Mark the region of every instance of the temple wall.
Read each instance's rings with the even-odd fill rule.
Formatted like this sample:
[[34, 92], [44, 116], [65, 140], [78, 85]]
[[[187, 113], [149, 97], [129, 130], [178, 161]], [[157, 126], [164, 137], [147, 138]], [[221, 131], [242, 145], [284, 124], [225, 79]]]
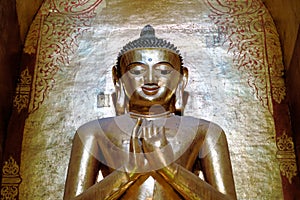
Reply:
[[33, 20], [41, 5], [44, 0], [28, 0], [30, 1], [24, 0], [16, 0], [16, 6], [18, 18], [19, 27], [20, 29], [20, 37], [22, 41], [22, 43], [24, 43], [26, 35]]
[[[288, 67], [292, 57], [297, 35], [298, 29], [298, 25], [300, 21], [299, 13], [300, 5], [299, 1], [295, 0], [288, 0], [290, 1], [280, 0], [275, 1], [271, 0], [263, 0], [263, 2], [266, 6], [270, 12], [275, 22], [277, 29], [279, 33], [284, 55], [285, 65]], [[32, 1], [22, 0], [24, 1], [16, 0], [16, 8], [17, 10], [20, 29], [20, 37], [23, 42], [33, 18], [36, 14], [43, 1], [44, 0], [36, 0]], [[12, 4], [12, 2], [9, 3]]]
[[263, 0], [263, 1], [271, 14], [273, 18], [277, 28], [280, 38], [282, 45], [284, 62], [287, 69], [290, 65], [290, 63], [293, 55], [297, 37], [299, 25], [300, 23], [300, 12], [299, 14], [300, 6], [300, 1], [296, 0], [291, 0], [287, 1], [283, 0], [275, 0], [277, 1], [269, 0]]
[[[280, 160], [276, 159], [277, 152], [286, 151], [277, 148], [277, 142], [289, 137], [289, 132], [276, 134], [277, 130], [273, 107], [284, 99], [285, 91], [283, 80], [278, 76], [283, 68], [281, 60], [273, 59], [281, 57], [279, 42], [273, 22], [260, 1], [253, 1], [249, 4], [236, 2], [232, 4], [225, 3], [217, 4], [213, 1], [200, 2], [196, 1], [178, 1], [172, 4], [167, 1], [150, 4], [142, 4], [138, 0], [131, 4], [127, 1], [89, 1], [82, 5], [62, 4], [58, 1], [46, 1], [34, 21], [25, 44], [24, 56], [29, 64], [23, 66], [19, 86], [20, 91], [15, 99], [15, 118], [28, 114], [24, 123], [20, 170], [21, 183], [19, 195], [21, 199], [61, 199], [72, 139], [77, 127], [90, 120], [113, 115], [113, 105], [97, 107], [97, 97], [102, 91], [107, 99], [113, 91], [110, 70], [116, 61], [116, 56], [123, 45], [132, 39], [144, 25], [150, 23], [157, 29], [157, 35], [175, 43], [182, 52], [185, 64], [190, 69], [190, 78], [187, 90], [190, 94], [186, 114], [216, 122], [224, 129], [228, 137], [237, 191], [239, 199], [283, 199], [281, 178]], [[292, 182], [294, 172], [283, 172], [288, 175], [283, 179]]]
[[[291, 119], [293, 129], [294, 133], [294, 137], [295, 147], [297, 155], [298, 155], [300, 155], [300, 102], [300, 90], [299, 92], [300, 84], [299, 78], [300, 74], [300, 60], [299, 62], [300, 54], [300, 30], [299, 28], [298, 33], [297, 39], [296, 41], [292, 59], [289, 67], [286, 72], [286, 83], [288, 91], [289, 103]], [[299, 171], [300, 161], [299, 156], [298, 157], [298, 169]]]
[[[24, 168], [30, 163], [24, 161], [21, 167], [23, 171], [24, 177], [35, 177], [40, 176], [41, 179], [48, 180], [44, 183], [40, 183], [43, 182], [37, 178], [30, 183], [42, 186], [43, 193], [38, 193], [30, 197], [34, 199], [49, 198], [53, 193], [58, 191], [58, 196], [61, 197], [63, 185], [63, 177], [66, 171], [67, 154], [69, 154], [70, 142], [75, 129], [81, 124], [91, 119], [106, 116], [112, 114], [111, 108], [97, 108], [97, 101], [95, 96], [101, 91], [112, 92], [112, 85], [109, 85], [110, 77], [109, 72], [110, 66], [114, 64], [114, 54], [119, 47], [104, 55], [97, 55], [104, 59], [109, 59], [102, 62], [96, 62], [97, 66], [106, 63], [107, 71], [100, 72], [105, 75], [104, 79], [99, 80], [88, 70], [95, 70], [95, 68], [86, 68], [81, 70], [77, 67], [84, 68], [83, 62], [91, 62], [84, 57], [92, 58], [92, 53], [96, 55], [96, 50], [87, 51], [83, 50], [92, 48], [88, 42], [83, 42], [84, 40], [99, 41], [97, 35], [99, 30], [92, 29], [93, 34], [89, 32], [82, 35], [83, 40], [79, 45], [79, 51], [71, 57], [78, 57], [84, 59], [77, 61], [70, 58], [70, 65], [64, 66], [63, 71], [59, 71], [54, 78], [56, 87], [68, 78], [70, 80], [62, 84], [66, 85], [61, 89], [54, 87], [48, 95], [55, 99], [55, 101], [47, 98], [39, 108], [39, 112], [31, 113], [28, 119], [24, 134], [30, 134], [26, 136], [24, 147], [28, 150], [29, 154], [23, 156], [30, 156], [30, 149], [34, 155], [39, 149], [46, 148], [46, 151], [38, 151], [37, 156], [33, 163], [32, 174], [24, 172]], [[281, 12], [274, 5], [280, 1], [272, 2], [266, 0], [265, 2], [275, 20], [281, 37], [281, 41], [284, 41], [283, 49], [285, 62], [289, 63], [292, 57], [293, 47], [296, 40], [297, 31], [294, 27], [298, 19], [295, 12]], [[209, 92], [205, 95], [198, 93], [191, 102], [200, 107], [206, 107], [209, 111], [204, 115], [197, 112], [196, 117], [203, 117], [217, 122], [226, 129], [230, 137], [236, 133], [236, 130], [230, 130], [230, 121], [225, 121], [219, 116], [209, 116], [209, 113], [215, 113], [214, 107], [216, 106], [209, 103], [203, 104], [196, 99], [204, 100], [224, 97], [231, 98], [233, 93], [229, 94], [228, 92], [236, 91], [226, 87], [222, 93], [223, 96], [216, 97]], [[31, 2], [27, 4], [17, 3], [18, 14], [21, 32], [21, 38], [24, 38], [34, 13], [41, 1], [36, 1], [33, 8]], [[5, 64], [1, 65], [1, 75], [2, 79], [5, 83], [5, 87], [0, 88], [4, 94], [9, 94], [7, 99], [8, 105], [12, 98], [11, 92], [13, 89], [14, 72], [10, 71], [16, 68], [10, 68], [8, 73]], [[274, 141], [273, 135], [274, 127], [272, 116], [267, 108], [263, 106], [254, 108], [254, 113], [260, 113], [266, 116], [259, 126], [266, 127], [266, 133], [270, 134], [268, 140]], [[240, 112], [236, 113], [226, 110], [218, 110], [218, 114], [224, 115], [228, 112], [232, 114], [249, 121], [254, 120], [247, 117], [253, 112]], [[203, 85], [208, 91], [212, 86], [216, 92], [220, 92], [218, 88], [223, 84], [230, 84], [227, 82], [215, 82], [214, 76], [207, 86]], [[248, 100], [255, 102], [255, 98], [242, 94], [251, 93], [251, 89], [247, 89], [245, 83], [239, 82], [245, 90], [235, 93], [244, 97]], [[297, 8], [297, 0], [286, 2], [280, 6], [276, 5], [283, 10], [282, 7], [286, 7], [286, 10]], [[242, 192], [244, 191], [239, 185], [238, 191], [240, 199], [250, 199], [251, 194]], [[191, 71], [197, 72], [197, 68], [193, 61], [193, 57], [190, 53], [186, 53], [191, 67]], [[57, 130], [56, 135], [58, 130], [66, 135], [57, 138], [53, 135], [49, 136], [49, 129], [53, 128]], [[221, 60], [212, 60], [211, 65], [226, 66], [223, 64], [228, 61], [225, 55]], [[31, 193], [31, 188], [23, 188], [29, 179], [25, 179], [21, 190], [23, 197]], [[115, 29], [110, 27], [101, 32], [104, 38], [117, 31]], [[32, 133], [38, 133], [43, 132], [36, 137], [49, 137], [48, 140], [41, 140], [35, 141]], [[254, 148], [245, 148], [246, 156], [255, 155]], [[166, 27], [160, 27], [162, 36], [167, 37], [171, 33], [165, 30]], [[232, 150], [232, 154], [237, 157], [242, 156], [242, 154], [236, 154], [240, 147], [236, 147]], [[53, 119], [44, 113], [49, 113], [50, 108], [54, 109], [50, 112], [58, 114]], [[222, 74], [224, 70], [220, 68], [216, 71], [208, 72], [212, 76], [217, 73]], [[214, 45], [219, 38], [214, 42], [211, 37], [205, 45]], [[62, 111], [71, 114], [74, 119], [70, 121], [70, 118], [65, 117]], [[180, 45], [185, 52], [189, 52], [189, 47], [185, 47], [183, 41]], [[132, 31], [133, 35], [138, 29], [136, 25], [126, 31]], [[103, 48], [109, 48], [111, 43], [98, 44]], [[9, 43], [14, 50], [19, 44], [17, 39], [14, 44]], [[245, 107], [244, 102], [239, 101], [239, 107], [244, 107], [246, 111], [250, 107]], [[78, 113], [88, 107], [88, 113], [84, 115]], [[80, 77], [84, 76], [91, 81], [89, 85]], [[92, 27], [102, 23], [99, 17], [99, 21], [94, 21]], [[10, 23], [13, 28], [9, 30], [17, 30], [16, 23]], [[297, 73], [289, 73], [294, 76], [293, 80], [297, 80]], [[79, 93], [83, 98], [74, 101]], [[237, 77], [242, 75], [238, 74], [229, 74], [229, 76]], [[188, 110], [186, 114], [192, 114], [193, 107]], [[220, 53], [219, 50], [214, 53], [205, 56], [215, 56], [215, 53]], [[238, 127], [243, 128], [247, 124], [241, 123]], [[253, 181], [253, 176], [248, 176], [247, 180]], [[87, 107], [80, 109], [79, 105], [87, 105]], [[6, 103], [3, 103], [5, 109], [9, 110]], [[197, 82], [197, 78], [192, 79], [192, 83]], [[269, 151], [276, 154], [276, 150], [272, 149]], [[248, 165], [254, 164], [250, 159]], [[287, 20], [291, 21], [291, 23], [283, 23]], [[264, 172], [260, 176], [265, 179]], [[53, 18], [61, 19], [59, 15]], [[1, 47], [7, 47], [7, 44], [1, 45]], [[117, 45], [119, 41], [115, 41], [114, 45]], [[263, 192], [261, 189], [256, 195]], [[255, 129], [258, 133], [262, 130]], [[78, 88], [74, 91], [74, 85]], [[6, 112], [4, 116], [10, 116]], [[259, 138], [264, 141], [267, 138]], [[60, 168], [55, 167], [54, 165], [61, 166]], [[49, 186], [45, 191], [45, 185]], [[32, 10], [25, 6], [29, 5]], [[78, 26], [84, 29], [83, 25]], [[258, 162], [265, 162], [265, 159]], [[10, 8], [5, 5], [5, 9]], [[10, 38], [20, 38], [18, 36]], [[5, 58], [8, 54], [3, 54]], [[67, 106], [67, 102], [72, 103]], [[31, 108], [35, 108], [32, 103]], [[222, 103], [217, 106], [222, 107]], [[194, 85], [190, 90], [197, 86]], [[40, 158], [44, 157], [43, 162]], [[29, 17], [27, 11], [30, 11]], [[48, 19], [54, 16], [52, 14]], [[178, 29], [185, 30], [182, 27]], [[231, 87], [237, 87], [237, 84]], [[76, 113], [74, 108], [78, 109]], [[51, 175], [46, 173], [50, 171]], [[90, 31], [90, 27], [86, 29]], [[216, 33], [215, 36], [220, 36]], [[297, 71], [298, 68], [293, 68]], [[8, 60], [15, 60], [14, 58]]]
[[43, 0], [32, 1], [30, 0], [21, 1], [11, 0], [2, 0], [0, 3], [0, 72], [0, 91], [1, 95], [0, 102], [0, 160], [1, 163], [1, 159], [3, 150], [3, 145], [6, 135], [8, 123], [10, 118], [12, 109], [13, 97], [19, 72], [22, 48], [25, 40], [26, 35], [34, 17], [43, 1]]
[[0, 129], [0, 164], [2, 161], [2, 157], [4, 141], [6, 136], [8, 122], [11, 114], [12, 108], [13, 95], [15, 90], [16, 84], [16, 78], [18, 71], [20, 63], [20, 57], [22, 49], [20, 40], [19, 33], [18, 21], [16, 13], [15, 1], [7, 0], [2, 0], [0, 3], [0, 67]]
[[277, 28], [282, 46], [283, 56], [286, 72], [286, 81], [288, 92], [290, 114], [293, 127], [294, 135], [294, 139], [296, 152], [298, 156], [298, 170], [300, 165], [300, 158], [299, 160], [300, 152], [300, 91], [299, 93], [300, 83], [299, 79], [300, 71], [300, 65], [299, 60], [300, 52], [299, 48], [300, 44], [299, 34], [300, 36], [300, 12], [299, 14], [300, 6], [300, 1], [296, 0], [291, 0], [287, 1], [283, 0], [263, 0], [266, 6], [270, 12], [273, 18]]

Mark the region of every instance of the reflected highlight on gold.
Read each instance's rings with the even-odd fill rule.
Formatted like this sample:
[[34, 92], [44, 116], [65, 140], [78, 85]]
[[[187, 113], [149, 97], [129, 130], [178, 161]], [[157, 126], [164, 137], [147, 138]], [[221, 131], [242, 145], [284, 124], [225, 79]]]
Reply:
[[[245, 1], [208, 0], [202, 1], [195, 0], [185, 1], [155, 1], [146, 4], [141, 0], [132, 1], [128, 0], [98, 0], [71, 2], [66, 2], [59, 0], [53, 0], [44, 2], [31, 27], [24, 50], [32, 58], [28, 67], [31, 78], [29, 94], [26, 85], [20, 85], [21, 102], [16, 96], [15, 108], [23, 112], [28, 108], [29, 115], [25, 122], [20, 169], [22, 181], [19, 188], [19, 199], [62, 199], [73, 136], [79, 126], [93, 119], [115, 116], [111, 95], [115, 91], [110, 68], [116, 63], [117, 52], [141, 30], [144, 24], [152, 24], [159, 36], [175, 43], [180, 48], [184, 61], [184, 66], [188, 67], [188, 83], [182, 95], [177, 89], [176, 100], [175, 105], [176, 113], [180, 113], [182, 107], [186, 116], [191, 116], [215, 122], [225, 131], [228, 141], [236, 191], [238, 199], [283, 199], [281, 177], [286, 180], [293, 182], [295, 174], [295, 159], [291, 160], [293, 151], [280, 150], [278, 144], [282, 132], [276, 133], [277, 127], [273, 117], [281, 119], [273, 109], [272, 101], [280, 103], [285, 95], [282, 74], [282, 63], [279, 40], [272, 19], [261, 0]], [[131, 133], [138, 117], [156, 121], [158, 128], [173, 116], [165, 108], [163, 113], [148, 117], [129, 110], [129, 102], [125, 99], [125, 107], [119, 106], [121, 114], [115, 118], [115, 127], [119, 127], [118, 138], [108, 138], [116, 144], [110, 146], [121, 146], [129, 151]], [[185, 130], [182, 126], [173, 131], [179, 134], [168, 138], [169, 128], [165, 129], [167, 139], [175, 152], [181, 152], [177, 147], [189, 147], [196, 133], [192, 128]], [[161, 107], [156, 105], [151, 107], [156, 114]], [[107, 159], [109, 163], [116, 162], [116, 167], [123, 162]], [[155, 90], [156, 85], [151, 85], [143, 89]], [[149, 176], [147, 187], [155, 180]], [[97, 94], [103, 94], [97, 106]], [[183, 133], [187, 131], [191, 133], [189, 140]], [[111, 171], [103, 170], [103, 178]], [[172, 141], [173, 138], [185, 138], [180, 141]], [[164, 120], [157, 120], [161, 115], [165, 115]], [[203, 174], [196, 170], [195, 174]], [[98, 180], [102, 177], [100, 173]]]
[[[236, 199], [236, 196], [227, 142], [225, 135], [221, 128], [210, 122], [192, 117], [187, 117], [175, 115], [176, 109], [183, 113], [182, 98], [188, 75], [187, 69], [182, 66], [182, 59], [175, 47], [166, 41], [155, 37], [153, 28], [148, 24], [142, 31], [140, 38], [126, 45], [120, 53], [117, 66], [113, 68], [114, 83], [116, 87], [116, 94], [115, 99], [117, 113], [121, 116], [117, 117], [99, 119], [88, 123], [79, 128], [74, 138], [65, 189], [64, 199], [188, 199]], [[204, 181], [199, 176], [199, 170], [204, 175]], [[119, 124], [127, 124], [127, 130]], [[100, 172], [102, 178], [96, 182]]]

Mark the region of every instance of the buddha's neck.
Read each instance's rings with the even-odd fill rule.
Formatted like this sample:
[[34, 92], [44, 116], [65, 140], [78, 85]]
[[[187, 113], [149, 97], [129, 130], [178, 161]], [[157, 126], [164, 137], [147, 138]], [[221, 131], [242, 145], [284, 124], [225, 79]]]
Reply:
[[138, 115], [148, 116], [159, 115], [163, 115], [166, 113], [174, 113], [175, 111], [175, 106], [173, 106], [173, 104], [168, 103], [164, 104], [154, 105], [148, 105], [142, 104], [144, 105], [134, 103], [130, 103], [129, 106], [129, 112]]
[[167, 112], [156, 114], [142, 114], [133, 112], [129, 112], [130, 116], [133, 118], [141, 118], [150, 120], [154, 120], [163, 118], [167, 118], [173, 115], [174, 114], [169, 111], [165, 111]]

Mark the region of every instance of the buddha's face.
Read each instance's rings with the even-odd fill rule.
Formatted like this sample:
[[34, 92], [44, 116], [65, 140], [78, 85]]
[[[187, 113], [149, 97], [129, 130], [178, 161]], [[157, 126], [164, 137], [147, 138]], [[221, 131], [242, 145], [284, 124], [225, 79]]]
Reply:
[[186, 80], [187, 73], [181, 73], [184, 71], [181, 66], [181, 62], [180, 57], [176, 54], [167, 50], [161, 49], [150, 49], [137, 49], [126, 53], [121, 57], [120, 64], [121, 77], [120, 79], [123, 85], [125, 93], [130, 105], [150, 106], [156, 104], [163, 105], [169, 102], [174, 95], [180, 81]]

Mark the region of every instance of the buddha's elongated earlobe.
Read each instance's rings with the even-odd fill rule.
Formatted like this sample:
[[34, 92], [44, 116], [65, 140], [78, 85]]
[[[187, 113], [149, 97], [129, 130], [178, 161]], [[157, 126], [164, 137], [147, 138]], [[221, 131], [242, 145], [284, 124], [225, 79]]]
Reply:
[[175, 113], [178, 115], [182, 115], [183, 113], [184, 108], [183, 105], [183, 92], [182, 83], [179, 83], [179, 84], [176, 90], [176, 94], [175, 109]]
[[125, 113], [126, 107], [126, 98], [122, 83], [120, 79], [117, 74], [117, 70], [115, 65], [112, 69], [112, 75], [115, 88], [115, 92], [112, 96], [115, 108], [116, 115], [121, 115]]
[[116, 101], [115, 105], [116, 115], [121, 115], [125, 113], [126, 107], [126, 98], [122, 83], [119, 80], [118, 83], [117, 81], [115, 85], [116, 95]]
[[188, 72], [187, 68], [183, 67], [182, 72], [182, 77], [178, 85], [176, 90], [176, 94], [175, 109], [177, 111], [175, 111], [177, 115], [183, 115], [185, 104], [186, 104], [188, 95], [184, 90], [186, 86], [188, 77]]

